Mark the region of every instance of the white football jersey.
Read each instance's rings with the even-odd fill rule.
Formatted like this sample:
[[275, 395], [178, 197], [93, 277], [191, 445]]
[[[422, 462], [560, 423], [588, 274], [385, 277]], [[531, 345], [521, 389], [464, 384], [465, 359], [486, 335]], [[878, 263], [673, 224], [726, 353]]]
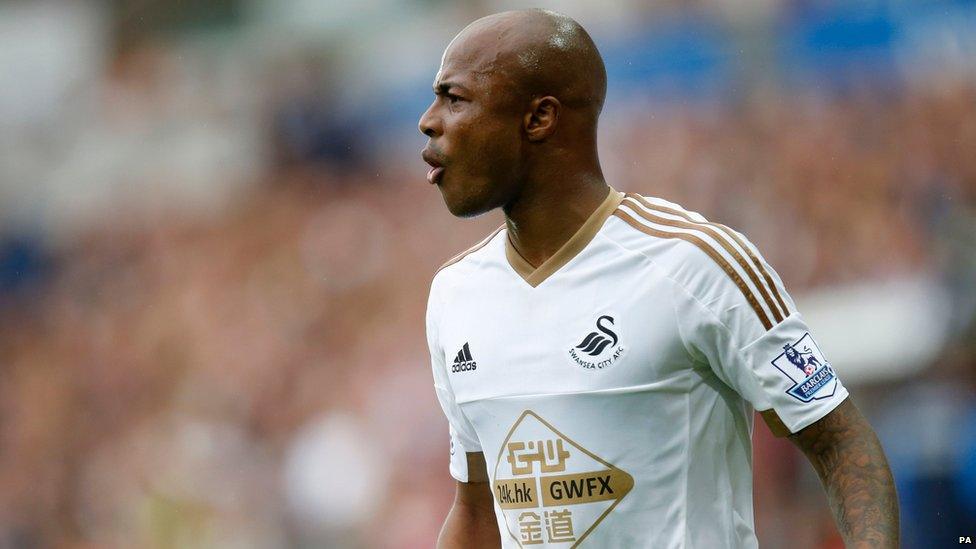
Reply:
[[468, 481], [466, 452], [484, 452], [503, 546], [703, 548], [757, 547], [753, 521], [751, 436], [754, 410], [773, 412], [788, 430], [795, 433], [833, 410], [848, 394], [815, 342], [778, 276], [743, 235], [661, 199], [611, 191], [605, 201], [558, 252], [536, 269], [517, 253], [503, 227], [441, 268], [433, 279], [428, 307], [427, 329], [436, 393], [450, 424], [451, 476]]

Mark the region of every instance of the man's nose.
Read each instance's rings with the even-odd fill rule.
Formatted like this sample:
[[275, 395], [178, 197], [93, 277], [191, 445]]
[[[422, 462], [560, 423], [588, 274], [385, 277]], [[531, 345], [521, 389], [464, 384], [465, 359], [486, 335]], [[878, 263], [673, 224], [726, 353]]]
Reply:
[[441, 124], [439, 118], [433, 113], [435, 105], [433, 103], [423, 114], [420, 119], [418, 127], [420, 132], [429, 137], [433, 137], [441, 133]]

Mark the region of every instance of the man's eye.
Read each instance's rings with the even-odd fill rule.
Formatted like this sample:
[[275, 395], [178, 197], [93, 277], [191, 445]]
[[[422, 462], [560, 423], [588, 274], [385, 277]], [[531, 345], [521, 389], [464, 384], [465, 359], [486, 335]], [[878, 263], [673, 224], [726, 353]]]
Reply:
[[448, 100], [449, 98], [450, 103], [457, 103], [461, 99], [459, 96], [451, 94], [447, 94]]

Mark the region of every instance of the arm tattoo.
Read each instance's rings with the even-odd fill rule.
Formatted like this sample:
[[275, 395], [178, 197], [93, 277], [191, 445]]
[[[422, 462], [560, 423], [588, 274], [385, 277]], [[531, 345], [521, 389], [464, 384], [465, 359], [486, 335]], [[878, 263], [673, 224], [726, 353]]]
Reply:
[[899, 547], [899, 523], [897, 498], [892, 475], [878, 439], [868, 423], [849, 398], [822, 419], [789, 437], [807, 456], [821, 479], [838, 528], [847, 547], [880, 548]]

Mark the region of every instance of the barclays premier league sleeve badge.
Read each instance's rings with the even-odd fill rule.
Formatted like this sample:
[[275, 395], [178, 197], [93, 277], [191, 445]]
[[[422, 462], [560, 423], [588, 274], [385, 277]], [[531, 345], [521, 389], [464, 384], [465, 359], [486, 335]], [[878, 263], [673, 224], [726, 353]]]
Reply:
[[837, 378], [832, 368], [808, 332], [793, 344], [787, 344], [783, 346], [783, 352], [771, 362], [784, 375], [791, 380], [793, 385], [785, 392], [803, 403], [833, 397], [837, 384]]

